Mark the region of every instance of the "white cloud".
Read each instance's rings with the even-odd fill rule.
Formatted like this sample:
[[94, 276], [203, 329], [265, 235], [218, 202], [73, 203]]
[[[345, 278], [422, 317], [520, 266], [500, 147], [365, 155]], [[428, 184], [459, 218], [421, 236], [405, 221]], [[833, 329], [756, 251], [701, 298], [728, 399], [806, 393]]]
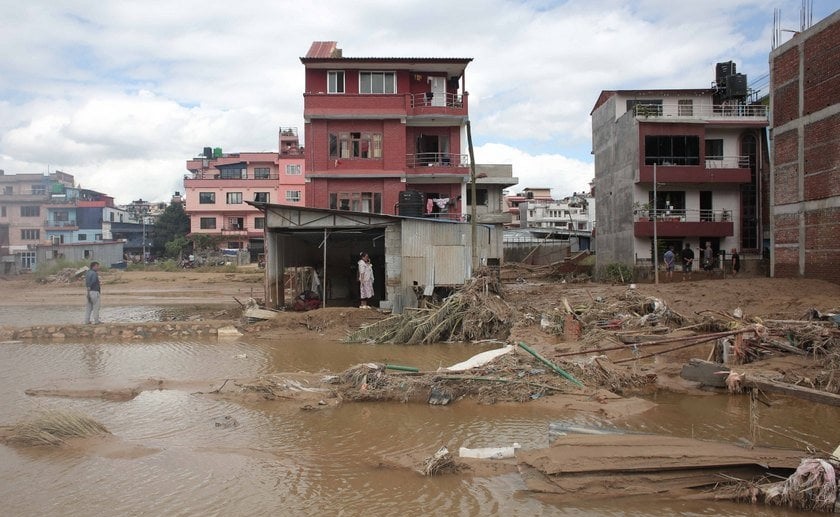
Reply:
[[[0, 62], [0, 167], [11, 173], [60, 169], [76, 175], [87, 187], [113, 194], [119, 202], [160, 197], [161, 185], [177, 185], [184, 173], [184, 162], [206, 145], [239, 151], [276, 150], [278, 126], [298, 126], [302, 133], [303, 67], [299, 60], [313, 40], [336, 40], [347, 56], [474, 57], [466, 76], [475, 144], [492, 156], [510, 155], [523, 187], [539, 180], [570, 191], [586, 188], [579, 171], [591, 170], [589, 112], [602, 89], [706, 87], [714, 77], [714, 62], [732, 60], [753, 79], [766, 72], [773, 8], [781, 6], [789, 24], [798, 19], [799, 0], [710, 0], [704, 3], [663, 0], [478, 1], [406, 0], [398, 3], [372, 0], [310, 2], [241, 0], [234, 5], [193, 0], [104, 2], [93, 0], [1, 2], [5, 23], [0, 38], [5, 57]], [[832, 0], [815, 0], [816, 19], [835, 10]], [[559, 180], [551, 180], [551, 172], [563, 173]]]

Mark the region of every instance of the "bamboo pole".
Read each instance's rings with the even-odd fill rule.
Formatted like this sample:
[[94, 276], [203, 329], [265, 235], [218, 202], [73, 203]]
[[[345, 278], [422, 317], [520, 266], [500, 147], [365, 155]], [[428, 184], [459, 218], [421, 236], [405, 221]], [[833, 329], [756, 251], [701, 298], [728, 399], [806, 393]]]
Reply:
[[523, 342], [518, 342], [518, 345], [530, 354], [553, 370], [554, 372], [559, 374], [571, 382], [580, 387], [585, 387], [583, 384], [571, 375], [547, 359], [542, 356]]

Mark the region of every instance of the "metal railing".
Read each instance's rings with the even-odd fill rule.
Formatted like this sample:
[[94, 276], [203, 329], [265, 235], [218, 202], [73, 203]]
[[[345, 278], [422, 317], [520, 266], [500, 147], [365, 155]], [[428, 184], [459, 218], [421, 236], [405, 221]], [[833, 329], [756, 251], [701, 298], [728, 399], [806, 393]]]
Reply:
[[267, 175], [261, 175], [255, 178], [253, 174], [249, 174], [245, 177], [222, 177], [221, 173], [208, 171], [206, 172], [196, 172], [191, 175], [187, 174], [183, 175], [185, 180], [228, 180], [241, 181], [276, 180], [280, 179], [280, 175], [276, 173], [271, 173]]
[[463, 108], [463, 98], [461, 94], [447, 93], [438, 93], [426, 92], [424, 93], [412, 94], [410, 97], [410, 104], [412, 108], [423, 107], [439, 107], [457, 109]]
[[412, 168], [429, 166], [448, 167], [465, 167], [469, 166], [469, 154], [460, 154], [433, 152], [425, 152], [406, 155], [406, 163], [407, 167]]
[[726, 209], [703, 209], [699, 210], [689, 209], [658, 209], [636, 208], [634, 213], [638, 220], [645, 221], [653, 221], [655, 215], [660, 222], [728, 222], [732, 221], [732, 210]]
[[633, 108], [634, 115], [638, 117], [685, 117], [706, 119], [719, 118], [767, 118], [769, 109], [767, 105], [710, 105], [706, 104], [698, 105], [680, 105], [676, 103], [667, 103], [663, 104], [636, 104]]
[[705, 168], [708, 169], [733, 168], [750, 168], [750, 160], [749, 156], [719, 156], [713, 157], [707, 156], [705, 162]]
[[60, 228], [67, 227], [74, 227], [78, 226], [77, 221], [65, 221], [49, 220], [45, 220], [44, 224], [47, 227], [56, 227]]

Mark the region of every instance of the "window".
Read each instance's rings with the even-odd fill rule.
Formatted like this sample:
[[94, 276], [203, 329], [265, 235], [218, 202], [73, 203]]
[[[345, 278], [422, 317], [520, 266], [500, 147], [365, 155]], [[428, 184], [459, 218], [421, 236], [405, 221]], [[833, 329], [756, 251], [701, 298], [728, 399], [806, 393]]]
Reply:
[[662, 100], [627, 100], [626, 105], [627, 111], [632, 111], [637, 116], [662, 116]]
[[215, 204], [215, 192], [199, 192], [199, 204]]
[[270, 196], [270, 192], [256, 192], [255, 194], [254, 201], [256, 202], [269, 203]]
[[216, 217], [201, 217], [200, 220], [200, 229], [216, 229]]
[[40, 233], [39, 229], [21, 229], [21, 240], [36, 240], [36, 241], [40, 239]]
[[649, 135], [645, 137], [645, 165], [699, 165], [699, 136], [678, 136], [674, 135], [659, 136]]
[[[488, 204], [488, 194], [487, 189], [476, 189], [476, 206], [483, 206]], [[471, 207], [472, 203], [471, 188], [467, 188], [466, 204]]]
[[40, 216], [40, 206], [20, 206], [20, 213], [21, 217], [36, 217]]
[[297, 190], [287, 190], [285, 193], [285, 200], [289, 202], [299, 202], [301, 197], [301, 191]]
[[12, 195], [13, 193], [13, 187], [11, 186], [4, 186], [3, 194], [6, 195]]
[[327, 71], [328, 87], [328, 93], [333, 94], [341, 94], [345, 92], [345, 80], [344, 71]]
[[242, 166], [240, 163], [235, 166], [231, 167], [219, 167], [220, 173], [220, 179], [247, 179], [247, 168]]
[[395, 72], [359, 72], [359, 94], [392, 94], [396, 93]]
[[238, 217], [228, 217], [227, 224], [225, 229], [230, 230], [244, 230], [244, 218]]
[[31, 187], [31, 191], [32, 195], [45, 195], [46, 193], [46, 186], [42, 184], [38, 184], [36, 185], [32, 185]]
[[678, 116], [686, 116], [688, 117], [693, 116], [693, 100], [689, 99], [682, 99], [678, 101]]
[[254, 171], [254, 178], [257, 179], [269, 179], [270, 177], [270, 168], [264, 167], [266, 168], [255, 168]]
[[6, 206], [2, 206], [1, 208], [0, 206], [0, 217], [6, 217]]
[[53, 220], [57, 222], [69, 222], [70, 218], [69, 211], [59, 210], [53, 211]]
[[349, 210], [358, 212], [377, 213], [381, 213], [381, 193], [375, 192], [340, 192], [336, 193], [330, 193], [330, 209]]
[[93, 250], [87, 249], [83, 251], [84, 258], [87, 259], [92, 259], [93, 257]]
[[356, 132], [343, 132], [345, 133], [330, 134], [330, 158], [346, 158], [379, 159], [382, 157], [382, 137], [381, 133]]
[[87, 235], [85, 234], [79, 233], [77, 239], [79, 241], [86, 241], [87, 239]]
[[229, 241], [227, 244], [227, 249], [240, 249], [241, 245], [241, 243], [237, 241]]
[[286, 174], [289, 175], [300, 175], [301, 173], [301, 168], [299, 164], [287, 164], [286, 167]]
[[110, 218], [110, 222], [114, 222], [115, 218], [115, 216], [114, 212], [110, 212], [109, 216]]
[[34, 269], [36, 262], [36, 252], [22, 252], [20, 254], [21, 264], [21, 268], [29, 270]]
[[226, 204], [242, 204], [242, 192], [227, 192], [226, 195]]
[[103, 239], [103, 238], [102, 234], [98, 234], [100, 233], [96, 234], [95, 235], [95, 240], [98, 241], [102, 241]]
[[723, 139], [706, 139], [705, 142], [705, 156], [707, 160], [723, 160]]
[[257, 229], [264, 229], [265, 227], [265, 217], [255, 217], [254, 222], [254, 228]]

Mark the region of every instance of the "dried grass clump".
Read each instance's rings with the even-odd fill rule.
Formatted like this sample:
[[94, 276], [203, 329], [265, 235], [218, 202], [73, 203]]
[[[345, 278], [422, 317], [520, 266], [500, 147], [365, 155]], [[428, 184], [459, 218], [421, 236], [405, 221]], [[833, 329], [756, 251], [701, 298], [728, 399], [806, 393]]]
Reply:
[[425, 460], [421, 473], [426, 476], [431, 476], [449, 473], [457, 472], [459, 468], [452, 455], [444, 445], [433, 455]]
[[31, 419], [22, 422], [12, 427], [8, 439], [10, 443], [27, 446], [56, 446], [64, 444], [69, 438], [82, 438], [110, 434], [106, 427], [89, 417], [77, 413], [58, 411], [47, 411]]

